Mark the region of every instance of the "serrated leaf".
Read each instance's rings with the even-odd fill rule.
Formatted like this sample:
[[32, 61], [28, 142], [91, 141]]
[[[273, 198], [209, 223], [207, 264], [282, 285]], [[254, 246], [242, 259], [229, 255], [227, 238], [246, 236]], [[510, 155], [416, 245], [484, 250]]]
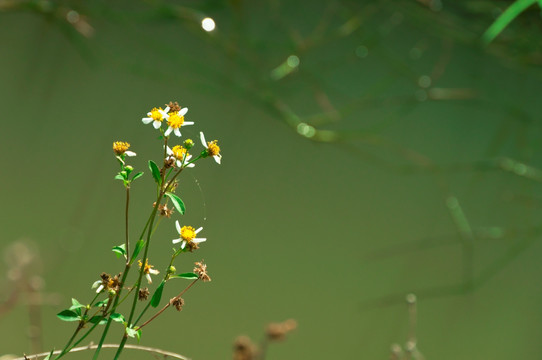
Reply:
[[131, 181], [133, 181], [140, 177], [145, 173], [143, 172], [140, 172], [136, 173], [133, 177]]
[[71, 310], [66, 309], [57, 314], [57, 317], [63, 321], [77, 321], [81, 320], [81, 317], [75, 312]]
[[125, 323], [125, 319], [123, 315], [119, 313], [114, 313], [110, 315], [110, 316], [113, 321], [121, 323]]
[[93, 324], [97, 324], [102, 325], [107, 323], [107, 319], [105, 317], [98, 315], [94, 316], [88, 321]]
[[163, 290], [165, 283], [163, 280], [156, 290], [152, 297], [151, 302], [151, 306], [156, 308], [159, 304], [162, 296]]
[[161, 185], [161, 176], [159, 168], [156, 163], [151, 160], [149, 160], [149, 168], [155, 181], [158, 185]]
[[175, 275], [171, 275], [170, 278], [179, 278], [193, 280], [198, 278], [198, 275], [194, 273], [190, 272], [186, 273], [184, 273]]
[[173, 193], [169, 192], [166, 192], [165, 194], [172, 202], [178, 212], [182, 215], [184, 215], [185, 211], [185, 206], [183, 201], [178, 196]]
[[145, 243], [145, 240], [141, 239], [136, 243], [130, 262], [130, 263], [134, 263], [133, 262], [137, 257], [143, 247]]
[[126, 250], [126, 246], [127, 245], [123, 244], [119, 246], [114, 246], [112, 249], [113, 253], [114, 251], [118, 259], [121, 256], [127, 257]]

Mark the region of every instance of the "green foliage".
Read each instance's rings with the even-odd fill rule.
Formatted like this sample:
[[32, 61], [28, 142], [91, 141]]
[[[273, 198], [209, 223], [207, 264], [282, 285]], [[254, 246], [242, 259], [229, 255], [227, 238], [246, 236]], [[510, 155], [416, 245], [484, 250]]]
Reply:
[[162, 183], [161, 174], [159, 168], [155, 162], [151, 160], [149, 160], [149, 168], [156, 183], [160, 186]]
[[182, 215], [184, 215], [185, 211], [185, 206], [183, 201], [175, 194], [170, 192], [166, 192], [165, 194], [172, 202], [177, 211]]
[[170, 278], [179, 278], [193, 280], [198, 279], [198, 275], [194, 273], [190, 272], [186, 272], [188, 273], [184, 273], [175, 275], [171, 275]]
[[141, 329], [136, 328], [136, 329], [129, 327], [127, 327], [126, 330], [126, 334], [130, 337], [134, 338], [134, 337], [138, 339], [139, 342], [141, 335]]
[[81, 316], [72, 310], [66, 309], [57, 314], [57, 317], [63, 321], [69, 321], [67, 322], [75, 321], [79, 321], [81, 320]]
[[118, 313], [114, 313], [110, 315], [110, 316], [113, 321], [121, 323], [125, 323], [126, 322], [124, 316], [122, 314]]
[[117, 258], [120, 258], [120, 256], [125, 256], [123, 257], [127, 258], [126, 247], [126, 245], [125, 244], [121, 244], [123, 245], [116, 246], [112, 248], [112, 251], [116, 254]]
[[162, 296], [163, 290], [165, 283], [163, 280], [156, 290], [152, 297], [151, 302], [151, 306], [156, 308], [159, 304]]
[[144, 246], [145, 242], [143, 239], [140, 239], [136, 244], [131, 258], [130, 263], [133, 263], [137, 257]]
[[485, 32], [482, 36], [482, 39], [485, 44], [489, 44], [496, 37], [516, 18], [523, 12], [528, 8], [536, 3], [542, 8], [542, 0], [517, 0], [509, 6], [492, 24]]

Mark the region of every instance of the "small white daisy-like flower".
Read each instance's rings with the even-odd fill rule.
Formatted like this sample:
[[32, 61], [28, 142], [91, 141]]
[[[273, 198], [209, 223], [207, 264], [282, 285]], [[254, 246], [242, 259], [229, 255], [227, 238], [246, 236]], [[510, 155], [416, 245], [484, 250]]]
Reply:
[[[152, 279], [150, 275], [155, 275], [159, 274], [159, 271], [155, 269], [153, 269], [153, 265], [148, 264], [148, 261], [145, 262], [144, 270], [143, 270], [145, 274], [147, 280], [149, 284], [152, 284]], [[138, 260], [139, 266], [141, 269], [142, 265], [142, 261], [140, 260]]]
[[[165, 136], [169, 136], [172, 131], [176, 136], [181, 137], [180, 127], [187, 125], [193, 125], [194, 122], [185, 121], [184, 116], [187, 112], [189, 108], [183, 108], [177, 112], [169, 112], [167, 120], [168, 125], [168, 129], [164, 133]], [[169, 107], [165, 108], [169, 111]]]
[[177, 219], [175, 226], [178, 232], [179, 232], [180, 238], [171, 240], [174, 245], [182, 241], [181, 250], [185, 248], [187, 244], [192, 243], [197, 244], [206, 241], [206, 238], [196, 238], [196, 235], [203, 229], [202, 227], [195, 229], [191, 226], [185, 226], [181, 227]]
[[148, 124], [152, 122], [155, 129], [159, 129], [160, 128], [163, 121], [168, 119], [168, 116], [167, 111], [170, 110], [168, 106], [164, 111], [161, 107], [159, 108], [154, 107], [150, 112], [146, 113], [148, 117], [142, 118], [142, 122], [145, 124]]
[[213, 157], [215, 161], [219, 164], [221, 163], [221, 159], [220, 148], [217, 144], [218, 140], [214, 140], [210, 142], [206, 142], [203, 132], [200, 132], [200, 138], [203, 146], [207, 149], [207, 153], [208, 155]]
[[166, 152], [168, 156], [168, 159], [174, 159], [177, 167], [182, 167], [184, 163], [186, 167], [194, 167], [195, 165], [196, 164], [185, 164], [188, 163], [192, 157], [193, 156], [188, 153], [187, 149], [182, 146], [178, 145], [172, 148], [166, 147]]

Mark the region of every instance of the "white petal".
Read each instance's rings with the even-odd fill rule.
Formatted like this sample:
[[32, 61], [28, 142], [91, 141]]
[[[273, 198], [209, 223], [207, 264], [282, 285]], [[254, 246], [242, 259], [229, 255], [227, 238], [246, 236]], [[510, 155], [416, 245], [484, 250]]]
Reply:
[[167, 115], [168, 111], [169, 113], [170, 107], [168, 106], [163, 110], [162, 111], [163, 113]]
[[97, 288], [96, 293], [100, 293], [104, 288], [104, 285], [103, 284], [101, 285]]
[[202, 143], [205, 148], [209, 147], [208, 146], [205, 140], [205, 138], [203, 132], [200, 132], [200, 138]]
[[179, 233], [181, 232], [181, 227], [177, 219], [176, 222], [176, 228]]
[[152, 284], [152, 279], [150, 275], [151, 274], [145, 274], [148, 282], [150, 284]]
[[161, 122], [159, 121], [155, 121], [154, 120], [153, 125], [155, 129], [159, 129], [161, 126]]
[[136, 156], [136, 153], [131, 151], [125, 151], [125, 154], [130, 157]]
[[183, 126], [188, 125], [194, 125], [194, 122], [189, 121], [185, 121], [183, 124]]
[[191, 241], [194, 243], [198, 243], [205, 242], [206, 240], [206, 238], [195, 238]]
[[164, 134], [164, 136], [167, 136], [165, 137], [169, 136], [169, 135], [173, 130], [173, 128], [169, 127], [168, 128]]
[[176, 128], [175, 130], [174, 128], [174, 132], [176, 136], [180, 137], [182, 136], [180, 131], [179, 128]]
[[196, 231], [195, 229], [195, 234], [197, 234], [204, 228], [202, 227], [198, 228]]
[[145, 124], [148, 124], [154, 120], [151, 118], [142, 118], [142, 122]]
[[168, 147], [167, 145], [166, 150], [167, 155], [172, 155], [173, 153], [173, 152], [169, 146]]
[[186, 246], [187, 242], [185, 241], [184, 240], [181, 246], [181, 249], [184, 249]]
[[182, 108], [178, 113], [179, 116], [183, 116], [188, 112], [188, 108]]
[[218, 155], [214, 155], [213, 157], [215, 161], [219, 164], [221, 164], [221, 156], [219, 153]]
[[182, 239], [178, 238], [180, 239], [173, 239], [172, 242], [174, 244], [178, 243], [182, 241]]
[[156, 269], [150, 269], [149, 272], [151, 274], [156, 275], [160, 273], [160, 271]]
[[182, 161], [178, 160], [176, 160], [176, 165], [177, 167], [181, 167], [182, 165]]
[[185, 166], [186, 167], [192, 168], [196, 166], [194, 165], [196, 164], [192, 163]]

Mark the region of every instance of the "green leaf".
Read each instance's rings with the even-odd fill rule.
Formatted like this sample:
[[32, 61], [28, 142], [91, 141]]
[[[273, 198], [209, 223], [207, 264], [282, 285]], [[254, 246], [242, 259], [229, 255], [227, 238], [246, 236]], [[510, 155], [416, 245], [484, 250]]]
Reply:
[[198, 275], [194, 273], [190, 272], [186, 273], [184, 273], [175, 275], [171, 275], [170, 278], [179, 278], [193, 280], [198, 278]]
[[88, 321], [93, 324], [97, 324], [102, 325], [107, 323], [107, 319], [104, 317], [100, 315], [95, 315], [97, 316], [94, 316]]
[[112, 251], [116, 253], [118, 259], [121, 255], [124, 256], [126, 259], [127, 255], [126, 250], [126, 246], [127, 245], [123, 244], [119, 246], [114, 246], [112, 249]]
[[121, 174], [117, 174], [114, 178], [114, 179], [123, 180], [123, 181], [125, 180], [123, 176]]
[[529, 7], [537, 2], [537, 0], [516, 0], [506, 9], [500, 15], [491, 25], [485, 32], [482, 36], [483, 42], [487, 45], [505, 29], [509, 24], [511, 22]]
[[165, 283], [163, 280], [156, 290], [152, 297], [151, 302], [151, 306], [156, 308], [159, 304], [162, 296], [163, 290]]
[[184, 203], [178, 196], [173, 193], [169, 192], [166, 192], [165, 195], [170, 199], [177, 210], [181, 215], [184, 215], [185, 211], [185, 207]]
[[107, 304], [109, 300], [108, 298], [107, 298], [103, 300], [98, 302], [93, 306], [95, 307], [105, 307]]
[[136, 173], [133, 177], [131, 181], [133, 181], [140, 177], [145, 173], [143, 172], [140, 172]]
[[86, 306], [80, 303], [74, 298], [72, 298], [72, 306], [68, 309], [70, 310], [74, 310], [87, 307]]
[[125, 319], [123, 315], [119, 313], [114, 313], [110, 315], [110, 316], [113, 321], [121, 323], [125, 323]]
[[133, 328], [129, 327], [127, 327], [126, 330], [126, 334], [130, 337], [134, 338], [134, 337], [138, 339], [139, 342], [141, 335], [141, 329], [137, 329], [137, 330]]
[[[54, 351], [54, 347], [49, 354], [44, 358], [44, 360], [48, 360], [51, 359], [52, 355], [53, 357]], [[26, 356], [25, 357], [26, 359]]]
[[151, 160], [149, 160], [149, 169], [151, 170], [153, 178], [158, 185], [161, 185], [161, 180], [162, 182], [160, 171], [156, 163]]
[[143, 247], [145, 243], [146, 242], [142, 239], [140, 239], [136, 244], [130, 262], [131, 264], [135, 260]]
[[63, 321], [77, 321], [81, 320], [81, 317], [75, 312], [71, 310], [66, 309], [57, 314], [57, 317]]

